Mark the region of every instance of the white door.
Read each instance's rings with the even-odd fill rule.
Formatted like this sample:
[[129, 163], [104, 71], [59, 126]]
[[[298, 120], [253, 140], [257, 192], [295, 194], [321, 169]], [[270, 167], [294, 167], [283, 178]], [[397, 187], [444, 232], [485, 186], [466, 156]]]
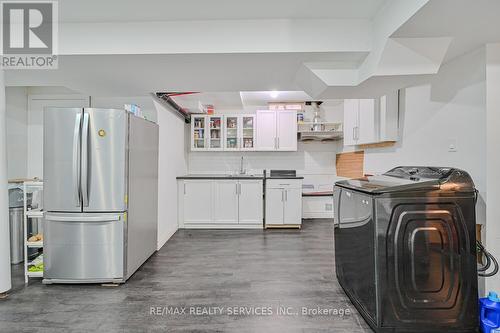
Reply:
[[88, 96], [81, 96], [69, 95], [65, 96], [59, 95], [30, 95], [29, 97], [28, 114], [28, 126], [27, 130], [28, 134], [28, 142], [27, 177], [32, 178], [37, 177], [41, 179], [43, 178], [43, 112], [45, 108], [50, 107], [79, 108], [89, 107], [89, 100]]
[[352, 145], [356, 145], [357, 143], [356, 137], [357, 133], [358, 122], [359, 104], [359, 99], [345, 99], [344, 102], [344, 120], [343, 124], [344, 138], [344, 145], [347, 146]]
[[290, 111], [276, 111], [277, 117], [277, 150], [284, 151], [297, 151], [297, 115], [296, 111]]
[[284, 224], [288, 224], [295, 225], [301, 224], [302, 214], [302, 193], [300, 189], [285, 189], [284, 192], [285, 201], [284, 208]]
[[209, 180], [184, 180], [184, 223], [212, 223], [212, 188], [213, 182]]
[[271, 188], [266, 190], [266, 224], [269, 225], [277, 225], [284, 224], [284, 193], [283, 189], [279, 188]]
[[377, 123], [375, 105], [375, 99], [359, 99], [359, 126], [357, 138], [357, 144], [364, 144], [378, 142], [377, 132]]
[[262, 205], [263, 201], [263, 186], [262, 181], [252, 180], [241, 180], [239, 183], [239, 224], [262, 224], [263, 220], [263, 209]]
[[277, 120], [275, 111], [265, 110], [259, 110], [256, 115], [257, 129], [256, 137], [257, 145], [256, 143], [257, 150], [264, 151], [276, 150], [276, 139], [277, 141], [276, 132]]
[[215, 181], [214, 194], [214, 223], [238, 223], [238, 182], [231, 180], [219, 180]]

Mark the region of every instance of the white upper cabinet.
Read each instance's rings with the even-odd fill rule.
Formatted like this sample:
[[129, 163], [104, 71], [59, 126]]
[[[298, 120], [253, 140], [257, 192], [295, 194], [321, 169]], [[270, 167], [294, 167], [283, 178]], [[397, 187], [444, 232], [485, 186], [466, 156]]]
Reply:
[[256, 116], [252, 114], [246, 115], [193, 115], [191, 122], [191, 151], [250, 151], [255, 150], [256, 144]]
[[358, 125], [359, 105], [359, 100], [355, 99], [345, 99], [344, 102], [344, 120], [343, 124], [344, 134], [344, 145], [348, 146], [357, 144], [356, 133]]
[[256, 136], [255, 115], [251, 114], [246, 115], [225, 115], [225, 141], [224, 150], [229, 151], [251, 151], [255, 150], [256, 144]]
[[257, 131], [256, 135], [257, 139], [256, 149], [260, 151], [297, 151], [297, 115], [296, 111], [288, 110], [281, 110], [277, 111], [271, 110], [259, 110], [257, 113]]
[[398, 141], [399, 105], [399, 98], [398, 91], [394, 93], [382, 96], [379, 101], [380, 109], [379, 116], [380, 120], [379, 137], [380, 141]]
[[191, 122], [191, 151], [219, 151], [223, 150], [223, 122], [224, 117], [220, 115], [215, 116], [215, 115], [208, 116], [204, 115], [193, 115]]
[[297, 112], [294, 110], [260, 110], [256, 115], [252, 114], [234, 115], [193, 115], [191, 122], [191, 151], [198, 151], [297, 151]]
[[240, 141], [241, 139], [239, 133], [241, 129], [241, 118], [236, 115], [227, 115], [225, 118], [225, 139], [224, 150], [229, 151], [238, 151], [240, 147]]
[[276, 111], [266, 110], [258, 110], [257, 113], [257, 150], [264, 151], [271, 151], [276, 150], [276, 143], [277, 139], [276, 134], [277, 118]]
[[377, 99], [348, 99], [344, 100], [344, 146], [367, 144], [391, 141], [397, 141], [398, 129], [398, 94], [396, 93], [385, 95]]
[[219, 151], [223, 150], [223, 124], [224, 120], [223, 116], [207, 116], [208, 125], [207, 123], [209, 129], [207, 137], [208, 141], [207, 148], [208, 146], [208, 150]]
[[198, 151], [207, 150], [207, 136], [206, 132], [207, 128], [207, 122], [206, 124], [207, 116], [193, 116], [191, 120], [191, 150]]
[[297, 115], [296, 111], [277, 111], [277, 150], [284, 151], [297, 151]]
[[249, 151], [256, 150], [256, 115], [242, 115], [241, 118], [241, 125], [242, 123], [240, 135], [241, 139], [240, 141], [241, 145], [240, 150], [245, 151]]
[[356, 136], [357, 144], [365, 144], [378, 142], [377, 128], [378, 126], [376, 116], [376, 112], [375, 107], [376, 99], [360, 99], [359, 102], [358, 125]]

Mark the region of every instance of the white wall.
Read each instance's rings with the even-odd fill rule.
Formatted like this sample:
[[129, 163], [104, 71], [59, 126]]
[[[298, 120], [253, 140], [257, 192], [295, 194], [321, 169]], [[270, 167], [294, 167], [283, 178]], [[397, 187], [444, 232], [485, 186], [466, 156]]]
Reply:
[[[483, 199], [486, 191], [486, 119], [485, 49], [480, 49], [459, 58], [442, 66], [439, 72], [432, 80], [430, 84], [405, 89], [401, 95], [400, 116], [400, 139], [394, 147], [387, 148], [369, 149], [365, 151], [365, 173], [381, 173], [399, 165], [417, 165], [450, 166], [461, 168], [470, 173]], [[484, 201], [479, 206], [478, 222], [484, 223]], [[452, 153], [448, 151], [450, 143], [456, 143], [457, 151]]]
[[21, 178], [27, 177], [27, 163], [28, 141], [27, 133], [28, 129], [27, 110], [27, 89], [24, 87], [7, 87], [5, 92], [6, 96], [6, 113], [7, 157], [7, 175], [8, 179]]
[[[30, 96], [36, 95], [51, 96], [75, 96], [79, 93], [64, 87], [52, 86], [50, 87], [6, 87], [7, 144], [8, 168], [8, 178], [42, 177], [41, 171], [42, 157], [40, 148], [43, 140], [43, 132], [41, 126], [42, 118], [39, 112], [30, 112], [28, 100]], [[107, 97], [97, 96], [91, 98], [92, 107], [113, 108], [123, 108], [124, 104], [136, 104], [140, 106], [145, 117], [150, 120], [156, 122], [156, 111], [151, 96], [118, 97]]]
[[144, 117], [150, 121], [157, 122], [157, 112], [152, 100], [151, 96], [143, 96], [121, 97], [113, 97], [91, 96], [91, 107], [104, 108], [123, 109], [125, 104], [135, 104], [141, 107], [142, 112]]
[[[297, 152], [189, 152], [189, 173], [229, 173], [239, 170], [241, 158], [243, 155], [245, 168], [250, 172], [261, 173], [263, 169], [296, 169], [298, 174], [304, 176], [304, 184], [313, 184], [323, 190], [328, 186], [332, 187], [336, 179], [335, 159], [337, 151], [342, 149], [338, 142], [321, 143], [317, 142], [299, 143]], [[343, 105], [342, 101], [332, 101], [323, 105], [321, 115], [325, 121], [343, 121], [338, 117], [342, 115]], [[226, 114], [253, 113], [259, 109], [267, 109], [267, 105], [247, 107], [243, 110], [220, 110], [216, 113]], [[304, 119], [312, 121], [313, 114], [308, 107]]]
[[186, 147], [188, 147], [186, 136], [186, 126], [184, 120], [155, 100], [154, 105], [157, 111], [157, 116], [159, 127], [159, 189], [158, 198], [159, 202], [158, 223], [158, 248], [159, 250], [178, 229], [177, 206], [177, 182], [176, 177], [187, 174], [187, 154]]
[[[486, 65], [487, 127], [487, 159], [480, 164], [486, 164], [486, 169], [488, 182], [486, 203], [487, 203], [486, 217], [487, 221], [486, 226], [486, 247], [500, 262], [500, 179], [498, 175], [500, 168], [500, 132], [499, 128], [500, 122], [500, 44], [490, 44], [486, 46]], [[494, 277], [486, 278], [486, 290], [500, 291], [500, 273]]]

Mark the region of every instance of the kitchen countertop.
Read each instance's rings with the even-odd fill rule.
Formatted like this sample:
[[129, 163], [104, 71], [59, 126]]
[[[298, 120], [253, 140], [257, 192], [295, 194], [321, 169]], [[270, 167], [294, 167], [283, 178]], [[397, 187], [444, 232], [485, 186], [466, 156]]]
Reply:
[[319, 191], [317, 192], [303, 192], [302, 196], [305, 197], [320, 197], [333, 196], [333, 191], [323, 191], [319, 192]]
[[257, 180], [263, 179], [263, 175], [238, 175], [218, 174], [190, 174], [186, 175], [177, 177], [178, 180], [195, 179], [259, 179]]
[[265, 178], [268, 179], [304, 179], [304, 177], [300, 176], [270, 176]]
[[[259, 174], [260, 175], [238, 175], [218, 174], [187, 174], [189, 175], [180, 176], [175, 179], [181, 180], [198, 179], [255, 179], [259, 180], [264, 179], [263, 175]], [[290, 177], [292, 176], [286, 176], [282, 177], [268, 177], [265, 179], [305, 179], [301, 176]]]

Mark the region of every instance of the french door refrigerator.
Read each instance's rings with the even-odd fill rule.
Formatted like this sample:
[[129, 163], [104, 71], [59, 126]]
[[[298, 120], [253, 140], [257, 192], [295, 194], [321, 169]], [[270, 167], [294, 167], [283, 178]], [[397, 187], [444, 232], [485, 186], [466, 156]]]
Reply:
[[46, 108], [44, 112], [43, 176], [44, 180], [44, 283], [119, 283], [124, 282], [156, 251], [157, 241], [158, 142], [158, 125], [133, 115], [123, 110], [88, 108]]

